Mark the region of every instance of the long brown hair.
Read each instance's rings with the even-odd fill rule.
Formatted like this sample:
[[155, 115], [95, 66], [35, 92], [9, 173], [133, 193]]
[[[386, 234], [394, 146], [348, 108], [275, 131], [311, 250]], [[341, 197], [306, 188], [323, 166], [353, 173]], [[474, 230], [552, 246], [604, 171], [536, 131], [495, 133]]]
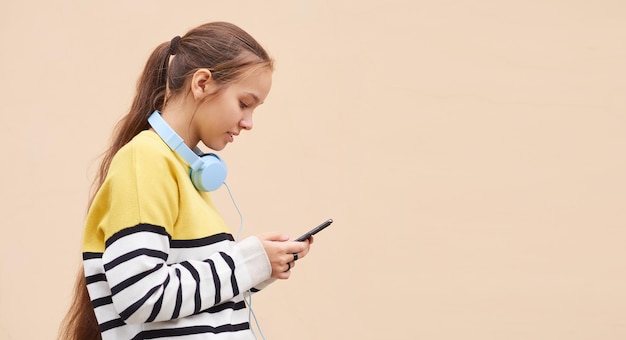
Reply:
[[[214, 80], [223, 87], [239, 80], [255, 69], [265, 67], [273, 70], [273, 61], [259, 43], [245, 31], [235, 25], [224, 22], [213, 22], [196, 27], [182, 37], [177, 37], [161, 44], [152, 52], [137, 83], [136, 94], [128, 113], [118, 123], [113, 134], [112, 143], [103, 155], [99, 170], [94, 181], [89, 206], [106, 177], [112, 160], [115, 154], [136, 135], [149, 128], [148, 117], [155, 110], [162, 110], [167, 97], [183, 94], [187, 80], [197, 70], [201, 68], [209, 69]], [[100, 331], [87, 289], [84, 270], [81, 266], [75, 283], [73, 300], [60, 328], [59, 339], [66, 340], [92, 340], [101, 339]]]

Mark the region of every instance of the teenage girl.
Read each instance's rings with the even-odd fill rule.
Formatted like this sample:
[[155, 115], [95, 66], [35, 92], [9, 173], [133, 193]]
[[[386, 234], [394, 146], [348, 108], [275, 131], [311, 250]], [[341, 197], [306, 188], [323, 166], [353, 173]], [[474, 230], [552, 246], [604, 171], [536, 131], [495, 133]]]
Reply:
[[[245, 296], [264, 287], [275, 279], [288, 279], [297, 259], [306, 257], [313, 239], [298, 243], [282, 233], [268, 233], [236, 241], [213, 205], [207, 191], [215, 188], [211, 182], [221, 184], [221, 179], [196, 167], [210, 161], [222, 167], [218, 157], [197, 155], [199, 141], [214, 151], [222, 150], [242, 132], [253, 128], [253, 110], [264, 102], [270, 90], [274, 62], [256, 40], [234, 24], [215, 22], [196, 27], [183, 36], [161, 44], [153, 51], [137, 84], [137, 92], [129, 112], [118, 124], [111, 146], [105, 154], [98, 174], [85, 225], [83, 244], [83, 268], [76, 283], [74, 300], [61, 329], [61, 338], [76, 340], [107, 339], [253, 339]], [[163, 131], [170, 131], [180, 143], [180, 149], [165, 137]], [[191, 160], [184, 153], [194, 150]]]

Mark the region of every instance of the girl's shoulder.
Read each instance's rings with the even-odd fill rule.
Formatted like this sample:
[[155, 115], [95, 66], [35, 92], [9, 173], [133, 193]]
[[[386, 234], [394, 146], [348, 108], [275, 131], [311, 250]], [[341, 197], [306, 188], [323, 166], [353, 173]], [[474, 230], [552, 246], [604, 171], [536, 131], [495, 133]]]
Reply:
[[171, 150], [159, 136], [154, 132], [150, 130], [144, 130], [138, 134], [119, 150], [117, 154], [121, 154], [122, 155], [138, 151], [149, 156], [164, 156], [170, 154]]
[[125, 163], [129, 162], [136, 163], [148, 163], [153, 166], [157, 166], [160, 164], [180, 164], [182, 159], [172, 150], [165, 143], [154, 131], [146, 130], [141, 132], [119, 150], [114, 157], [111, 165], [113, 166], [113, 163]]
[[111, 162], [108, 175], [119, 177], [131, 177], [137, 180], [146, 180], [159, 179], [161, 182], [167, 178], [187, 178], [189, 175], [189, 165], [174, 151], [153, 131], [147, 130], [141, 132], [119, 150], [114, 157]]

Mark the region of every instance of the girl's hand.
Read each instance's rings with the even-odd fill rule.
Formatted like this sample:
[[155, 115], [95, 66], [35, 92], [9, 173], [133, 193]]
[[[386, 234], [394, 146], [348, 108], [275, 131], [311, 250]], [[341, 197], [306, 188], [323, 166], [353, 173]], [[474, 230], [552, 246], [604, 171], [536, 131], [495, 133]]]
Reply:
[[272, 269], [271, 277], [278, 279], [287, 279], [290, 277], [291, 269], [295, 268], [296, 261], [305, 257], [308, 253], [313, 242], [313, 237], [303, 242], [291, 241], [288, 235], [280, 233], [266, 233], [258, 236], [262, 243], [270, 261]]

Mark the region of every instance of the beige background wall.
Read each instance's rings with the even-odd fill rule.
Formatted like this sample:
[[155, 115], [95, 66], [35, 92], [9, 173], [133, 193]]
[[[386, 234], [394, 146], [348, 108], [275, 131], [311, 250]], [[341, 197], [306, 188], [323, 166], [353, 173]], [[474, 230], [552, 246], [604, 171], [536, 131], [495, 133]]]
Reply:
[[[204, 1], [3, 1], [0, 6], [0, 92], [2, 115], [0, 142], [2, 150], [0, 224], [0, 339], [52, 339], [70, 298], [74, 275], [79, 264], [81, 232], [90, 182], [114, 125], [129, 106], [138, 74], [151, 50], [158, 44], [205, 21], [230, 20], [252, 33], [278, 59], [273, 89], [265, 105], [256, 112], [255, 128], [221, 154], [229, 164], [229, 183], [244, 214], [244, 235], [277, 229], [296, 236], [330, 216], [337, 222], [317, 238], [314, 251], [297, 266], [290, 281], [279, 282], [254, 298], [254, 306], [267, 339], [626, 339], [626, 4], [622, 1], [497, 1], [493, 0], [393, 1]], [[240, 222], [224, 188], [214, 197], [235, 230]]]

